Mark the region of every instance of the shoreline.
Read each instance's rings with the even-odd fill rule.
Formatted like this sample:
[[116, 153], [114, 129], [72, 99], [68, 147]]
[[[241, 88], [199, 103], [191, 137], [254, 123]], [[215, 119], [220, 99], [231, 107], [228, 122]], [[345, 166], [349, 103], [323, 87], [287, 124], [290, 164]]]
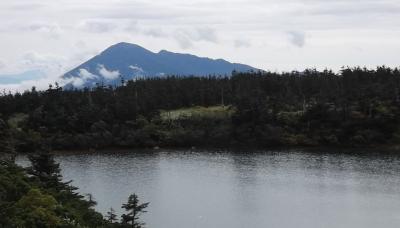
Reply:
[[[107, 147], [95, 149], [77, 149], [55, 150], [51, 150], [50, 153], [55, 155], [60, 154], [100, 154], [111, 153], [143, 152], [150, 152], [173, 151], [177, 152], [180, 151], [185, 151], [200, 152], [204, 151], [213, 152], [242, 152], [249, 151], [253, 152], [262, 151], [304, 151], [308, 152], [327, 151], [333, 151], [336, 153], [342, 152], [349, 153], [360, 153], [361, 151], [370, 152], [400, 152], [400, 145], [384, 145], [362, 146], [290, 146], [273, 146], [269, 147], [251, 146], [242, 145], [240, 146], [230, 146], [220, 147], [216, 146], [202, 147], [159, 147], [157, 146], [152, 148], [150, 147]], [[35, 152], [28, 153], [24, 152], [16, 152], [17, 155], [24, 155], [35, 154]]]

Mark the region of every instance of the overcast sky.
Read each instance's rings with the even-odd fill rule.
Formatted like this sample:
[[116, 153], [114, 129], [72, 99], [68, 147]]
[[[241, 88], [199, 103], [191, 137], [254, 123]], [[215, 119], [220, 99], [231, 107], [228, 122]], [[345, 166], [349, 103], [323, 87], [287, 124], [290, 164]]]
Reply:
[[[146, 1], [134, 0], [15, 0], [9, 1], [1, 0], [0, 5], [0, 88], [22, 90], [35, 85], [40, 88], [46, 88], [48, 83], [56, 81], [59, 76], [113, 44], [124, 41], [138, 44], [155, 52], [164, 49], [171, 51], [188, 53], [215, 58], [223, 58], [229, 61], [244, 63], [267, 70], [276, 71], [301, 70], [305, 68], [315, 67], [319, 69], [330, 68], [337, 70], [342, 66], [361, 66], [374, 67], [378, 65], [400, 66], [400, 0], [225, 0], [150, 0]], [[1, 85], [1, 77], [17, 75], [30, 70], [39, 79]]]

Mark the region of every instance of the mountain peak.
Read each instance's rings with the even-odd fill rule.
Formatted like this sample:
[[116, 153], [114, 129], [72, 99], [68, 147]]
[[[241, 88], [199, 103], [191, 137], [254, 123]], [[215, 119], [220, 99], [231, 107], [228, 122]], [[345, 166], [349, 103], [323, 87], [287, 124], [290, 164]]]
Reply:
[[108, 52], [115, 52], [113, 51], [122, 52], [131, 52], [135, 51], [150, 52], [150, 51], [146, 49], [139, 45], [125, 42], [121, 42], [116, 44], [115, 44], [106, 49], [103, 53]]
[[124, 42], [120, 42], [118, 43], [117, 43], [109, 47], [108, 49], [113, 48], [131, 48], [129, 47], [144, 48], [136, 44]]
[[157, 53], [160, 54], [164, 54], [173, 53], [164, 49], [161, 50]]
[[166, 75], [178, 75], [182, 76], [189, 75], [199, 76], [216, 75], [231, 75], [233, 70], [244, 72], [257, 69], [247, 65], [233, 63], [220, 59], [216, 60], [208, 58], [195, 56], [195, 55], [170, 52], [166, 50], [162, 50], [158, 53], [154, 53], [136, 44], [121, 42], [111, 46], [98, 55], [65, 74], [62, 78], [67, 79], [71, 79], [73, 87], [92, 87], [97, 83], [103, 83], [106, 85], [113, 85], [118, 84], [120, 80], [118, 76], [122, 76], [124, 79], [129, 80], [138, 77], [154, 77]]

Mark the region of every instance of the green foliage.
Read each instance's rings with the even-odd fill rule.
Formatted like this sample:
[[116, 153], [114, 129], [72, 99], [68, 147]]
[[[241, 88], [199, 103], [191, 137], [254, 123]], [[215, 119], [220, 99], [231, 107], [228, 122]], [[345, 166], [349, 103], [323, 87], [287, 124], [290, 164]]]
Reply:
[[32, 159], [34, 164], [29, 170], [30, 175], [23, 169], [9, 162], [0, 162], [0, 217], [0, 227], [19, 227], [23, 228], [28, 227], [102, 227], [106, 224], [101, 215], [93, 209], [93, 202], [87, 201], [80, 195], [74, 192], [77, 188], [70, 186], [66, 183], [61, 182], [61, 176], [59, 172], [58, 164], [55, 164], [51, 156], [42, 155]]
[[373, 70], [358, 68], [343, 68], [341, 72], [306, 70], [302, 72], [279, 73], [267, 72], [236, 73], [231, 78], [214, 76], [206, 77], [170, 77], [140, 79], [128, 82], [123, 86], [115, 88], [100, 86], [93, 89], [73, 90], [65, 91], [61, 88], [50, 88], [42, 93], [35, 90], [14, 94], [3, 94], [0, 98], [0, 116], [10, 124], [12, 143], [18, 151], [33, 152], [47, 146], [56, 149], [93, 149], [111, 147], [197, 146], [219, 146], [240, 145], [262, 146], [285, 145], [336, 145], [359, 146], [398, 143], [400, 104], [400, 70], [382, 67]]
[[130, 225], [130, 227], [135, 228], [140, 228], [144, 226], [145, 224], [139, 221], [139, 218], [141, 214], [146, 213], [145, 209], [148, 207], [149, 203], [140, 203], [137, 194], [133, 194], [129, 196], [128, 201], [127, 203], [122, 205], [122, 208], [126, 210], [127, 213], [122, 215], [122, 224]]
[[12, 140], [9, 128], [6, 122], [4, 122], [1, 118], [0, 121], [0, 157], [2, 153], [3, 154], [12, 154], [14, 151], [13, 144], [13, 140]]
[[33, 188], [25, 195], [19, 200], [14, 204], [15, 216], [13, 219], [12, 224], [15, 227], [33, 227], [31, 228], [40, 227], [59, 227], [62, 225], [66, 225], [62, 218], [58, 216], [57, 211], [62, 208], [55, 199], [50, 195], [43, 194], [37, 189]]
[[174, 110], [162, 111], [160, 115], [163, 121], [171, 121], [180, 119], [195, 118], [223, 119], [228, 118], [234, 113], [234, 112], [233, 108], [229, 106], [222, 106], [202, 107], [196, 106], [196, 107], [177, 109], [179, 110]]
[[60, 169], [59, 164], [55, 163], [54, 159], [52, 155], [47, 153], [42, 153], [40, 154], [30, 155], [29, 157], [30, 163], [31, 161], [32, 166], [28, 168], [28, 174], [29, 174], [37, 178], [38, 178], [39, 182], [43, 184], [45, 186], [49, 188], [60, 188], [64, 187], [64, 185], [60, 186], [62, 177], [60, 173]]
[[69, 185], [69, 182], [62, 182], [59, 166], [50, 154], [46, 153], [30, 157], [32, 167], [25, 169], [21, 168], [10, 162], [0, 161], [0, 227], [40, 228], [73, 227], [135, 227], [142, 227], [144, 223], [142, 223], [138, 220], [141, 214], [147, 212], [144, 210], [148, 205], [148, 203], [140, 204], [137, 195], [130, 195], [128, 203], [123, 205], [127, 212], [123, 217], [123, 223], [118, 222], [117, 216], [112, 208], [107, 214], [106, 219], [92, 208], [97, 204], [90, 193], [86, 199], [81, 195], [75, 192], [77, 188]]

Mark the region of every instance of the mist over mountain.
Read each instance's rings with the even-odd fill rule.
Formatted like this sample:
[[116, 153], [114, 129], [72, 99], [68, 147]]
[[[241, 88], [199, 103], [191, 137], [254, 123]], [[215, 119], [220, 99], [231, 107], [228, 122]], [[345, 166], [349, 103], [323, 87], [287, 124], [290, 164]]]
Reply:
[[136, 44], [124, 43], [118, 43], [108, 48], [98, 55], [63, 75], [63, 79], [70, 80], [70, 83], [66, 86], [79, 88], [82, 87], [92, 87], [99, 83], [106, 85], [115, 85], [120, 84], [121, 78], [128, 80], [140, 77], [160, 77], [168, 75], [174, 75], [185, 76], [192, 75], [196, 76], [219, 75], [226, 75], [230, 76], [233, 71], [246, 72], [258, 69], [244, 64], [232, 63], [222, 59], [211, 59], [188, 54], [175, 53], [164, 50], [154, 53]]

